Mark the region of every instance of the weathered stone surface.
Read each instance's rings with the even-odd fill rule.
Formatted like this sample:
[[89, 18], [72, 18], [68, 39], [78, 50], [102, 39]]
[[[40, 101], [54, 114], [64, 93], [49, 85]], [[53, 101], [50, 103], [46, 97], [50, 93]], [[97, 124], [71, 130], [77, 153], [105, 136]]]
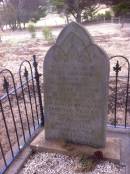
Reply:
[[107, 56], [102, 49], [95, 45], [87, 31], [79, 25], [73, 22], [64, 28], [57, 40], [56, 44], [49, 50], [45, 58], [44, 63], [44, 100], [45, 122], [45, 133], [46, 139], [58, 139], [70, 142], [90, 145], [96, 147], [104, 147], [106, 138], [105, 133], [106, 122], [107, 108], [108, 88], [109, 66], [109, 61]]

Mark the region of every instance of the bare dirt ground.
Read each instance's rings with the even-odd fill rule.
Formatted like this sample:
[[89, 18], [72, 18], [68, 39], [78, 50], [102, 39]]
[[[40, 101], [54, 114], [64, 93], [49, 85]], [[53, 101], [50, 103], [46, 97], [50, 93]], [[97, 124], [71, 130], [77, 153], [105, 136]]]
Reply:
[[[33, 54], [37, 54], [37, 59], [40, 65], [42, 66], [41, 62], [42, 64], [45, 55], [50, 46], [51, 45], [47, 45], [47, 43], [44, 39], [41, 32], [39, 30], [36, 34], [36, 39], [32, 39], [30, 38], [30, 34], [26, 31], [16, 32], [11, 32], [4, 33], [2, 37], [3, 41], [0, 45], [0, 69], [7, 68], [8, 68], [14, 72], [17, 72], [20, 62], [25, 59], [29, 59], [30, 60]], [[100, 46], [107, 52], [109, 56], [117, 55], [121, 55], [125, 56], [130, 59], [130, 48], [129, 50], [130, 44], [130, 24], [125, 24], [124, 28], [122, 30], [120, 24], [96, 24], [94, 25], [85, 26], [85, 27], [90, 33], [93, 37], [96, 43]], [[55, 38], [56, 38], [62, 29], [63, 28], [59, 28], [57, 29], [52, 29], [52, 32]]]
[[[35, 39], [31, 39], [29, 34], [26, 30], [21, 32], [7, 33], [2, 37], [4, 41], [0, 45], [0, 70], [7, 68], [11, 70], [15, 74], [16, 74], [15, 78], [16, 82], [19, 82], [19, 78], [17, 74], [20, 64], [24, 60], [31, 60], [34, 53], [37, 57], [37, 61], [39, 64], [39, 70], [41, 74], [43, 70], [43, 61], [46, 53], [49, 48], [52, 44], [50, 44], [44, 40], [40, 31], [36, 33], [37, 35]], [[108, 53], [109, 57], [116, 55], [121, 55], [126, 56], [130, 61], [130, 25], [126, 23], [123, 29], [120, 28], [120, 24], [99, 24], [97, 25], [85, 26], [93, 37], [96, 43], [104, 49]], [[16, 140], [16, 135], [14, 135], [14, 129], [13, 122], [9, 108], [9, 104], [5, 103], [4, 102], [5, 114], [11, 138], [12, 144], [15, 144]], [[5, 131], [4, 123], [3, 122], [2, 115], [0, 112], [0, 141], [2, 144], [6, 153], [9, 149], [9, 144], [6, 139], [7, 135]], [[18, 114], [18, 109], [16, 103], [16, 99], [14, 102], [12, 98], [13, 104], [13, 109], [15, 113], [15, 119], [17, 123], [17, 127], [19, 128], [19, 136], [23, 135], [22, 134], [20, 120]], [[126, 100], [123, 98], [119, 104], [121, 106], [119, 110], [118, 123], [124, 124], [124, 117], [121, 116], [124, 115], [124, 111], [122, 108], [122, 104]], [[27, 121], [22, 100], [21, 99], [20, 106], [25, 129], [28, 130]], [[122, 60], [119, 62], [123, 67], [120, 73], [123, 76], [127, 74], [127, 64]], [[3, 84], [2, 82], [3, 78], [0, 81], [1, 85], [0, 86], [0, 96], [4, 95]], [[62, 28], [52, 30], [53, 34], [56, 38]], [[109, 122], [113, 124], [114, 117], [113, 116], [113, 112], [109, 114]], [[111, 68], [111, 75], [113, 75], [112, 67], [115, 65], [113, 61]], [[29, 98], [27, 98], [28, 108], [30, 107]], [[32, 117], [29, 113], [29, 121], [32, 122]], [[113, 105], [110, 105], [110, 108], [114, 110], [113, 108], [114, 102]], [[124, 93], [120, 90], [121, 96]], [[128, 118], [130, 124], [130, 119], [128, 116]], [[111, 87], [113, 85], [113, 81], [112, 83]], [[118, 88], [120, 89], [120, 84]], [[34, 123], [30, 123], [31, 125]], [[125, 88], [126, 91], [126, 85]], [[0, 156], [1, 159], [1, 153]], [[35, 120], [36, 122], [36, 117]]]
[[[8, 68], [16, 72], [18, 68], [21, 61], [25, 59], [29, 59], [30, 60], [33, 54], [36, 54], [39, 63], [42, 62], [46, 53], [49, 48], [49, 44], [47, 47], [47, 43], [44, 39], [41, 32], [39, 30], [36, 34], [36, 39], [31, 39], [30, 34], [26, 31], [17, 31], [15, 32], [7, 32], [3, 34], [2, 38], [3, 42], [1, 43], [0, 44], [0, 69], [7, 68]], [[130, 48], [129, 50], [130, 44], [130, 24], [125, 24], [124, 28], [122, 30], [120, 24], [96, 24], [94, 25], [85, 26], [85, 27], [90, 33], [93, 37], [96, 43], [100, 46], [107, 52], [109, 56], [118, 55], [122, 55], [128, 57], [130, 60]], [[52, 29], [52, 32], [55, 38], [56, 38], [62, 29], [63, 28], [58, 28], [56, 29]], [[15, 70], [14, 68], [15, 65]]]

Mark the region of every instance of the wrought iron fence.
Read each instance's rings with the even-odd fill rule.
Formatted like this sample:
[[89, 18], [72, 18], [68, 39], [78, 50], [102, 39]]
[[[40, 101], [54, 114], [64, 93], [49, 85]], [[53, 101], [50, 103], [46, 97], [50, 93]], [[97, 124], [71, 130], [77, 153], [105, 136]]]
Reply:
[[112, 125], [114, 125], [114, 127], [119, 127], [119, 126], [127, 128], [128, 127], [130, 127], [130, 65], [129, 61], [126, 57], [122, 56], [118, 55], [120, 56], [115, 56], [111, 57], [110, 62], [110, 72], [109, 91], [109, 104], [108, 123]]
[[[22, 62], [19, 69], [18, 78], [15, 77], [9, 69], [5, 69], [0, 72], [1, 77], [0, 82], [4, 86], [0, 86], [0, 91], [1, 95], [0, 100], [0, 173], [4, 173], [20, 152], [28, 143], [32, 138], [36, 131], [41, 125], [44, 126], [44, 119], [42, 99], [41, 86], [41, 82], [40, 78], [41, 74], [39, 74], [38, 69], [38, 65], [36, 61], [36, 56], [33, 56], [33, 62], [28, 61], [26, 60]], [[130, 127], [130, 83], [129, 85], [130, 79], [130, 65], [129, 61], [126, 57], [122, 56], [115, 56], [110, 59], [110, 69], [109, 92], [109, 100], [108, 107], [109, 105], [108, 120], [108, 124], [118, 128], [120, 126], [125, 128]]]
[[[0, 87], [0, 93], [2, 93], [2, 96], [0, 98], [0, 173], [4, 173], [20, 152], [27, 144], [29, 141], [34, 135], [36, 131], [39, 127], [44, 125], [44, 118], [43, 113], [42, 96], [41, 89], [40, 76], [41, 76], [38, 71], [38, 65], [36, 61], [36, 56], [33, 56], [33, 62], [28, 61], [26, 60], [22, 62], [19, 69], [18, 78], [14, 77], [13, 73], [9, 70], [5, 69], [0, 72], [1, 77], [0, 82], [0, 83], [4, 85]], [[19, 84], [18, 86], [15, 84]]]

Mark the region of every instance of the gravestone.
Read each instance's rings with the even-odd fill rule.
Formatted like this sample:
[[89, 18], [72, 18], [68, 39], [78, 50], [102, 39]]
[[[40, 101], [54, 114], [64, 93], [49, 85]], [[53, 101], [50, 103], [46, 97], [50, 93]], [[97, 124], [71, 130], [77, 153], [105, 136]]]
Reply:
[[104, 51], [96, 45], [87, 31], [83, 27], [76, 23], [72, 22], [63, 29], [56, 42], [54, 46], [51, 47], [46, 56], [44, 62], [44, 103], [45, 125], [45, 138], [48, 140], [63, 140], [66, 142], [70, 142], [80, 144], [84, 144], [99, 148], [105, 146], [106, 137], [105, 133], [106, 123], [107, 110], [108, 90], [109, 66], [109, 61], [108, 57]]

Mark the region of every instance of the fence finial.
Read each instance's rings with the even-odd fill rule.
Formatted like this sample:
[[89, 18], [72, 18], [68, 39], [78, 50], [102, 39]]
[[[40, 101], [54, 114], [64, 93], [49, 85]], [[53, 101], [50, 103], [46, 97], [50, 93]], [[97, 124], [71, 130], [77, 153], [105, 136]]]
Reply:
[[9, 87], [9, 83], [5, 77], [4, 75], [4, 81], [3, 86], [4, 90], [8, 91]]
[[120, 70], [121, 72], [121, 65], [120, 67], [119, 62], [118, 60], [115, 67], [113, 67], [113, 69], [117, 74]]
[[25, 68], [24, 74], [25, 78], [28, 78], [28, 71], [26, 67]]

